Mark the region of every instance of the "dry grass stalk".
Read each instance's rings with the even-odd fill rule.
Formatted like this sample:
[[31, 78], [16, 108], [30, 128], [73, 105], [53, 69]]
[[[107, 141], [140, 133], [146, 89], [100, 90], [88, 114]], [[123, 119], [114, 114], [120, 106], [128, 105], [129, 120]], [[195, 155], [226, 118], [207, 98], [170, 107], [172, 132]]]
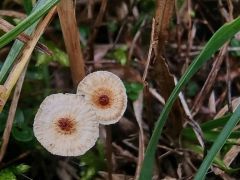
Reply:
[[95, 21], [92, 29], [91, 36], [89, 37], [88, 44], [89, 51], [88, 52], [89, 55], [88, 60], [93, 60], [94, 58], [94, 41], [96, 37], [98, 30], [98, 28], [101, 24], [106, 10], [107, 4], [108, 1], [106, 0], [102, 0], [101, 6], [99, 12]]
[[143, 104], [143, 92], [141, 92], [137, 100], [133, 102], [133, 106], [134, 112], [139, 128], [139, 142], [138, 155], [138, 159], [137, 166], [135, 174], [135, 179], [139, 179], [141, 169], [144, 158], [145, 147], [144, 144], [144, 133], [142, 124], [142, 120]]
[[5, 16], [17, 18], [22, 19], [26, 18], [26, 14], [19, 12], [11, 10], [0, 10], [0, 16]]
[[[5, 32], [7, 32], [13, 29], [15, 27], [7, 21], [3, 19], [0, 18], [0, 29], [4, 31]], [[43, 44], [38, 42], [35, 48], [36, 49], [48, 55], [52, 55], [52, 52]], [[17, 36], [17, 39], [23, 42], [23, 43], [27, 43], [31, 38], [30, 36], [24, 33], [21, 33], [21, 34]]]
[[73, 2], [74, 1], [66, 0], [61, 0], [61, 1], [58, 5], [57, 9], [63, 34], [65, 44], [66, 48], [69, 58], [72, 77], [74, 86], [77, 86], [80, 81], [84, 78], [85, 74], [84, 65], [84, 61], [82, 52], [80, 44], [80, 36], [78, 30], [75, 14], [75, 8]]
[[153, 17], [152, 22], [152, 29], [151, 34], [150, 45], [149, 47], [147, 60], [143, 75], [142, 80], [144, 83], [147, 77], [149, 67], [151, 59], [153, 47], [155, 44], [154, 39], [153, 41], [155, 30], [155, 20]]
[[219, 71], [224, 59], [225, 55], [227, 51], [228, 43], [223, 46], [223, 47], [220, 51], [212, 67], [211, 71], [208, 76], [207, 80], [205, 81], [204, 85], [199, 93], [196, 98], [193, 105], [191, 110], [193, 113], [194, 116], [199, 110], [201, 106], [202, 107], [204, 101], [208, 96], [210, 92], [213, 87], [215, 81], [217, 77]]
[[108, 175], [108, 179], [111, 180], [113, 179], [112, 174], [113, 169], [112, 166], [113, 166], [112, 159], [112, 133], [111, 126], [107, 126], [105, 127], [106, 129], [106, 155], [107, 161]]
[[13, 123], [15, 116], [18, 103], [20, 95], [20, 94], [24, 80], [25, 74], [26, 74], [27, 66], [28, 65], [26, 65], [22, 73], [19, 78], [18, 83], [17, 81], [16, 87], [14, 92], [13, 97], [10, 108], [8, 117], [6, 122], [6, 126], [4, 130], [4, 132], [2, 138], [2, 145], [0, 151], [0, 162], [2, 161], [6, 152], [12, 128]]

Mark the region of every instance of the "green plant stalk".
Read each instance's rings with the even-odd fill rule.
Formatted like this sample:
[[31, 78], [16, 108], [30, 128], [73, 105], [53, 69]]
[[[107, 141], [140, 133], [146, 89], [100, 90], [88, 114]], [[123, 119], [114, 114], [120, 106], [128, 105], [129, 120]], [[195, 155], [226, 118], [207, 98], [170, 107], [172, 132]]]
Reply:
[[217, 154], [224, 144], [236, 125], [240, 120], [240, 106], [239, 104], [237, 108], [235, 111], [228, 122], [227, 123], [224, 128], [219, 135], [209, 151], [208, 151], [207, 155], [204, 159], [194, 179], [197, 180], [201, 180], [205, 179], [205, 176], [216, 154]]
[[146, 151], [144, 160], [142, 168], [139, 179], [142, 180], [151, 179], [152, 175], [154, 161], [155, 157], [155, 153], [160, 136], [165, 123], [172, 107], [180, 92], [185, 85], [191, 78], [201, 67], [220, 47], [240, 30], [240, 16], [233, 21], [224, 25], [216, 32], [214, 34], [211, 38], [207, 43], [204, 48], [191, 64], [179, 81], [176, 86], [172, 92], [163, 109], [161, 114], [156, 123], [152, 136], [150, 140]]
[[[0, 74], [0, 83], [3, 83], [3, 80], [7, 73], [11, 67], [14, 61], [17, 57], [21, 51], [22, 47], [23, 47], [24, 43], [23, 43], [18, 40], [16, 40], [13, 45], [1, 69]], [[38, 0], [32, 11], [33, 14], [37, 9], [38, 9], [42, 8], [44, 4], [45, 4], [47, 0]], [[25, 34], [26, 34], [30, 35], [33, 31], [37, 25], [40, 19], [39, 19], [32, 25], [27, 29], [26, 28]]]
[[38, 9], [21, 22], [13, 29], [7, 33], [0, 37], [0, 48], [1, 48], [17, 37], [19, 34], [25, 30], [34, 23], [40, 18], [44, 15], [54, 6], [60, 1], [58, 0], [50, 0], [44, 4], [42, 8]]
[[31, 13], [33, 5], [32, 7], [32, 0], [23, 0], [23, 6], [25, 10], [26, 13], [29, 14]]

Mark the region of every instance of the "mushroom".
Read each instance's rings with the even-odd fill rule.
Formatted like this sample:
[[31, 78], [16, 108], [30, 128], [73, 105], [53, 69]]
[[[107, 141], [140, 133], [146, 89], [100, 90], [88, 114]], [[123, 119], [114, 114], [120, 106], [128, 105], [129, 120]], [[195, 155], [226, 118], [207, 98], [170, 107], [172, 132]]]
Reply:
[[96, 119], [96, 115], [86, 103], [82, 97], [74, 94], [63, 94], [59, 93], [46, 97], [42, 103], [35, 117], [33, 126], [34, 134], [37, 139], [47, 150], [53, 154], [63, 156], [78, 156], [83, 154], [87, 151], [92, 147], [93, 147], [99, 135], [99, 125]]
[[120, 78], [114, 74], [110, 72], [104, 71], [96, 71], [86, 76], [79, 84], [77, 90], [77, 94], [82, 95], [85, 99], [87, 103], [91, 105], [93, 110], [96, 114], [98, 120], [100, 124], [106, 125], [115, 123], [119, 121], [126, 109], [127, 105], [127, 99], [126, 90], [124, 85]]

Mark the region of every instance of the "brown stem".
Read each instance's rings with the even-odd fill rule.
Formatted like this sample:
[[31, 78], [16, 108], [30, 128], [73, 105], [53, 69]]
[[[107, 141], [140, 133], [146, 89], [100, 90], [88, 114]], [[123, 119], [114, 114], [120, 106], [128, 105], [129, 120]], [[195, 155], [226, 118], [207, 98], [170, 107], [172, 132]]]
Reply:
[[80, 81], [84, 78], [85, 74], [84, 65], [84, 61], [82, 52], [80, 44], [80, 37], [77, 25], [75, 14], [75, 8], [72, 0], [61, 0], [61, 1], [58, 5], [57, 9], [63, 34], [65, 44], [66, 48], [69, 58], [72, 77], [74, 86], [77, 86]]
[[226, 61], [226, 75], [227, 91], [227, 99], [229, 113], [230, 111], [232, 114], [233, 110], [231, 96], [231, 84], [230, 65], [228, 55], [225, 61]]
[[198, 112], [204, 101], [208, 96], [213, 86], [216, 79], [222, 63], [223, 63], [224, 58], [227, 51], [228, 43], [224, 45], [224, 46], [220, 51], [214, 63], [210, 73], [209, 74], [206, 81], [205, 81], [204, 85], [199, 93], [196, 98], [192, 107], [191, 111], [192, 111], [194, 115]]
[[106, 126], [106, 154], [107, 160], [108, 172], [108, 176], [109, 180], [112, 180], [112, 137], [111, 126]]
[[2, 140], [2, 145], [0, 151], [0, 163], [3, 159], [4, 155], [5, 155], [9, 140], [11, 132], [14, 119], [18, 103], [20, 94], [24, 80], [25, 75], [26, 73], [27, 65], [26, 65], [16, 85], [16, 86], [10, 108], [9, 113], [3, 135]]
[[101, 24], [106, 10], [107, 4], [108, 1], [106, 0], [102, 0], [101, 6], [97, 17], [95, 22], [94, 23], [92, 30], [91, 35], [88, 41], [88, 49], [89, 47], [88, 53], [89, 55], [88, 60], [93, 60], [94, 58], [94, 41], [96, 37], [98, 30], [98, 29]]

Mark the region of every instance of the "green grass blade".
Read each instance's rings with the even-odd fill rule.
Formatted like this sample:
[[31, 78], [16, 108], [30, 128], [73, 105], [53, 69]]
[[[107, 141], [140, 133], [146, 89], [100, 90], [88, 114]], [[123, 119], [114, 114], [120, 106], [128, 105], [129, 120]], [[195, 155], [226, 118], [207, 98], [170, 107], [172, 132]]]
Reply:
[[[16, 40], [13, 45], [2, 67], [0, 73], [0, 83], [3, 83], [3, 80], [7, 73], [11, 67], [14, 61], [17, 57], [21, 51], [22, 48], [24, 44], [18, 40]], [[42, 8], [43, 6], [48, 0], [38, 0], [31, 13], [33, 13], [38, 9]], [[40, 20], [38, 20], [25, 31], [24, 32], [25, 34], [30, 35], [32, 33], [39, 21]]]
[[32, 0], [23, 0], [22, 3], [26, 13], [29, 14], [31, 13], [33, 5], [32, 7]]
[[181, 90], [184, 86], [190, 79], [201, 67], [220, 47], [240, 30], [240, 16], [233, 21], [224, 25], [216, 32], [214, 34], [205, 46], [204, 48], [199, 55], [192, 63], [181, 78], [176, 86], [172, 92], [163, 109], [161, 114], [156, 123], [152, 136], [150, 140], [146, 151], [144, 160], [139, 179], [142, 180], [151, 179], [152, 175], [154, 160], [155, 153], [159, 138], [160, 138], [161, 133], [170, 111]]
[[230, 135], [232, 131], [236, 125], [240, 120], [240, 105], [239, 105], [236, 110], [233, 114], [230, 119], [227, 123], [224, 128], [219, 135], [209, 151], [208, 151], [207, 155], [204, 159], [194, 179], [196, 180], [200, 180], [205, 179], [205, 176], [214, 158], [218, 152], [222, 147]]
[[0, 48], [1, 48], [17, 37], [19, 34], [25, 30], [35, 22], [41, 17], [47, 13], [51, 8], [59, 2], [59, 0], [50, 0], [46, 2], [42, 8], [38, 9], [34, 12], [31, 14], [25, 19], [20, 23], [13, 29], [5, 34], [1, 37], [0, 38]]
[[232, 115], [232, 113], [230, 113], [217, 119], [210, 120], [204, 123], [203, 123], [200, 125], [202, 130], [211, 130], [215, 128], [223, 127], [225, 125]]

